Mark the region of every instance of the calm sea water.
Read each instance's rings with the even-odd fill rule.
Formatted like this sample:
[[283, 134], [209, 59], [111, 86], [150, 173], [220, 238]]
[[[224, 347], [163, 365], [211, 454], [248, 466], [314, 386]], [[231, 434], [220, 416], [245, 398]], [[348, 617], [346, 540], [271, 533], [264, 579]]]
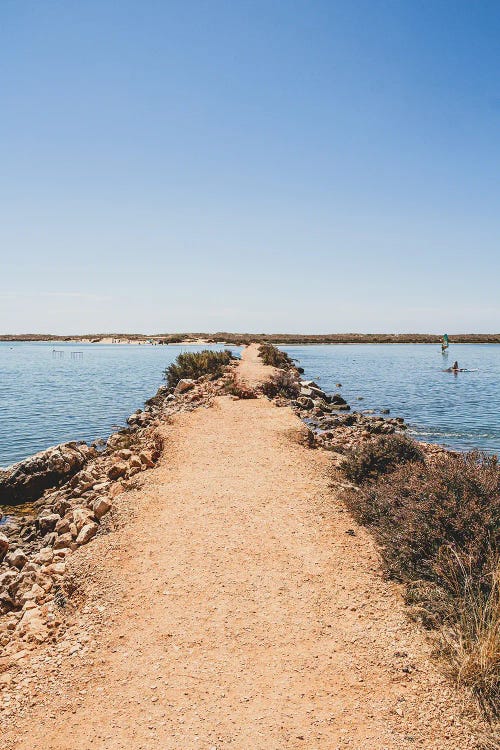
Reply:
[[[107, 438], [115, 428], [123, 426], [128, 416], [143, 405], [145, 400], [152, 396], [163, 382], [163, 370], [183, 351], [195, 351], [205, 348], [222, 349], [222, 346], [180, 346], [63, 344], [0, 342], [0, 466], [7, 466], [49, 446], [73, 440], [92, 441], [100, 437]], [[81, 356], [71, 353], [82, 352]]]
[[[354, 410], [390, 408], [392, 416], [403, 416], [411, 427], [411, 433], [418, 439], [442, 444], [462, 450], [476, 448], [500, 454], [500, 345], [451, 345], [448, 356], [442, 356], [439, 346], [410, 344], [362, 344], [356, 345], [280, 346], [299, 362], [308, 378], [314, 379], [327, 391], [340, 391]], [[475, 371], [453, 374], [442, 372], [457, 359], [460, 366]], [[342, 383], [342, 388], [335, 388], [338, 382]]]
[[[92, 441], [100, 437], [105, 438], [117, 427], [124, 426], [127, 416], [142, 405], [162, 383], [162, 371], [183, 351], [196, 351], [206, 346], [90, 345], [0, 342], [0, 466], [6, 466], [52, 445], [71, 440]], [[500, 345], [452, 345], [449, 356], [443, 358], [437, 345], [331, 345], [282, 347], [304, 367], [306, 376], [315, 379], [328, 391], [340, 391], [355, 410], [390, 408], [392, 416], [403, 416], [408, 422], [415, 437], [461, 449], [479, 448], [496, 453], [500, 452]], [[460, 365], [476, 371], [455, 375], [442, 372], [457, 358]], [[80, 358], [70, 356], [75, 351], [84, 352]], [[336, 388], [337, 381], [343, 384], [341, 389]], [[53, 348], [63, 355], [53, 354]]]

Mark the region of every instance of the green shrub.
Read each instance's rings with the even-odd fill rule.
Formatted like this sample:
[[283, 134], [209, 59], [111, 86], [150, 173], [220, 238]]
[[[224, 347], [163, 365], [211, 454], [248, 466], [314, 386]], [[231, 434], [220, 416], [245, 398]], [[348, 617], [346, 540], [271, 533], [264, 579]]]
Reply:
[[354, 517], [368, 526], [381, 546], [381, 554], [388, 573], [393, 577], [407, 584], [407, 600], [414, 605], [421, 621], [428, 626], [447, 624], [446, 649], [459, 679], [470, 686], [491, 715], [498, 712], [500, 693], [500, 625], [499, 564], [500, 534], [500, 469], [496, 458], [473, 452], [459, 456], [449, 454], [428, 463], [412, 462], [346, 493], [345, 500]]
[[163, 339], [164, 343], [169, 344], [173, 344], [180, 343], [184, 342], [186, 337], [182, 334], [170, 334]]
[[215, 378], [221, 376], [224, 372], [226, 367], [234, 358], [232, 354], [229, 350], [219, 351], [203, 350], [199, 352], [187, 352], [179, 354], [176, 360], [165, 371], [164, 375], [168, 386], [171, 388], [175, 387], [181, 379], [196, 379], [204, 375], [210, 375]]
[[375, 479], [380, 475], [391, 471], [403, 464], [410, 462], [420, 462], [424, 460], [423, 454], [417, 443], [408, 437], [396, 434], [376, 438], [348, 452], [340, 468], [348, 480], [356, 484], [360, 484], [366, 481]]
[[286, 352], [283, 352], [273, 345], [269, 343], [262, 343], [259, 348], [259, 355], [265, 365], [269, 365], [281, 369], [287, 370], [294, 366], [293, 361]]

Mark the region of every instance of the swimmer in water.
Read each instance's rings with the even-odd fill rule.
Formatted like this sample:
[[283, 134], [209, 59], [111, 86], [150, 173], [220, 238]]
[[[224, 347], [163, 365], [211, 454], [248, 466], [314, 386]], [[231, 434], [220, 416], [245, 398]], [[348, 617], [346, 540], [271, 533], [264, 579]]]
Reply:
[[463, 369], [459, 368], [458, 361], [455, 361], [451, 367], [443, 371], [447, 372], [451, 372], [456, 373], [463, 371], [461, 370]]

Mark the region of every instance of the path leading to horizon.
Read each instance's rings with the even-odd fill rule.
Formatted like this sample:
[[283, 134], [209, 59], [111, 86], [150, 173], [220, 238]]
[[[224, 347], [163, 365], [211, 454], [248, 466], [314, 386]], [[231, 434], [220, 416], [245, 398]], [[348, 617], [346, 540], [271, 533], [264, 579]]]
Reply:
[[[279, 408], [265, 399], [238, 401], [222, 396], [211, 407], [180, 415], [162, 427], [166, 449], [157, 469], [148, 473], [141, 488], [120, 497], [127, 522], [115, 532], [97, 539], [76, 554], [83, 607], [67, 639], [80, 648], [38, 661], [39, 677], [45, 675], [45, 688], [33, 693], [31, 709], [5, 737], [7, 746], [22, 750], [274, 750], [302, 748], [309, 750], [399, 750], [404, 749], [461, 750], [470, 747], [466, 730], [460, 726], [458, 700], [430, 660], [425, 638], [406, 618], [397, 587], [382, 580], [374, 544], [364, 530], [356, 525], [330, 491], [330, 455], [304, 445], [304, 428], [289, 408]], [[252, 346], [244, 351], [239, 375], [254, 384], [268, 375]]]

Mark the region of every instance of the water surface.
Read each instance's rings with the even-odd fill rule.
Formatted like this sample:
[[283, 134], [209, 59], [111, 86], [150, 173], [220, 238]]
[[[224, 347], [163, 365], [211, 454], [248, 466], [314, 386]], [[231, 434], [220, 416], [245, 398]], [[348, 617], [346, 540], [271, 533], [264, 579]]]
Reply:
[[7, 466], [36, 452], [56, 444], [73, 440], [93, 441], [98, 438], [107, 438], [115, 428], [124, 425], [127, 417], [155, 393], [163, 381], [163, 370], [183, 351], [197, 351], [208, 348], [220, 349], [224, 346], [173, 346], [84, 344], [29, 342], [0, 342], [0, 466]]
[[[402, 416], [410, 425], [412, 434], [418, 439], [442, 444], [462, 450], [476, 448], [500, 454], [500, 344], [451, 344], [449, 355], [443, 356], [437, 344], [355, 344], [350, 345], [316, 345], [279, 347], [298, 360], [305, 371], [305, 377], [317, 380], [324, 390], [341, 392], [353, 409], [360, 411], [367, 409], [390, 409], [392, 416]], [[455, 361], [462, 367], [477, 371], [454, 374], [442, 372]], [[335, 388], [338, 382], [342, 383], [342, 388]]]

